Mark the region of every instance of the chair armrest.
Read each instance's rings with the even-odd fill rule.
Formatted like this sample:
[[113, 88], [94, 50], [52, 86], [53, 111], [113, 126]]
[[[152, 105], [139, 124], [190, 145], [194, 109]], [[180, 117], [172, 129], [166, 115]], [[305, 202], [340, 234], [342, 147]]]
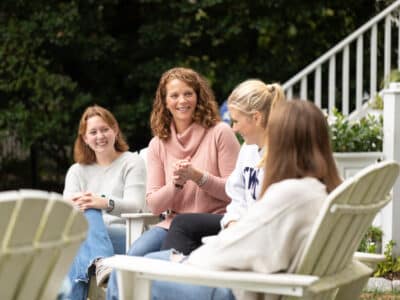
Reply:
[[159, 220], [159, 216], [153, 214], [149, 212], [145, 212], [141, 213], [125, 213], [121, 214], [121, 217], [127, 219], [155, 219]]
[[[304, 295], [304, 289], [317, 281], [319, 277], [314, 276], [290, 274], [281, 273], [275, 274], [268, 274], [240, 271], [218, 271], [203, 269], [185, 264], [181, 264], [168, 261], [156, 260], [147, 258], [117, 255], [105, 259], [104, 263], [108, 266], [117, 269], [120, 291], [120, 299], [150, 299], [150, 280], [160, 280], [211, 286], [215, 286], [231, 288], [240, 288], [257, 292], [277, 294], [299, 296]], [[132, 298], [134, 294], [140, 291], [140, 298]], [[146, 290], [146, 294], [142, 293]]]
[[149, 225], [155, 224], [160, 221], [160, 217], [152, 214], [153, 213], [124, 213], [120, 216], [125, 219], [126, 227], [126, 250], [128, 250], [130, 246], [145, 230]]
[[378, 263], [382, 262], [385, 260], [385, 256], [382, 254], [367, 253], [361, 252], [355, 252], [354, 256], [353, 257], [357, 260], [367, 265], [373, 269], [375, 269]]
[[285, 295], [301, 297], [316, 293], [316, 294], [338, 288], [344, 290], [346, 294], [350, 293], [345, 289], [354, 289], [352, 284], [360, 279], [362, 283], [373, 272], [370, 268], [355, 260], [341, 271], [332, 275], [324, 277], [286, 273], [266, 274], [247, 271], [221, 271], [204, 269], [194, 266], [167, 261], [157, 260], [141, 257], [136, 257], [120, 255], [116, 255], [105, 259], [104, 264], [117, 270], [120, 294], [120, 299], [130, 299], [145, 300], [150, 299], [151, 285], [151, 280], [159, 280], [210, 286], [232, 288], [264, 293], [271, 294]]

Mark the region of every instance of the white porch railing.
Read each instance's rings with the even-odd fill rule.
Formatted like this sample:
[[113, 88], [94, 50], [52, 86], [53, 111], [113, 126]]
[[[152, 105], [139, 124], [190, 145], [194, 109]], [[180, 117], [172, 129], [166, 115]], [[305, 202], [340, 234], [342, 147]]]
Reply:
[[[335, 107], [345, 115], [361, 108], [364, 99], [368, 100], [376, 95], [378, 88], [378, 81], [388, 76], [392, 68], [400, 69], [400, 35], [399, 16], [400, 0], [398, 0], [346, 38], [282, 85], [289, 100], [294, 96], [312, 100], [317, 106], [330, 112]], [[351, 72], [350, 62], [355, 62], [355, 71]], [[392, 61], [395, 57], [397, 61], [397, 67], [392, 67]], [[397, 43], [391, 42], [397, 38]], [[327, 90], [322, 89], [327, 86]], [[383, 64], [378, 62], [382, 60]], [[354, 58], [352, 53], [354, 50]]]

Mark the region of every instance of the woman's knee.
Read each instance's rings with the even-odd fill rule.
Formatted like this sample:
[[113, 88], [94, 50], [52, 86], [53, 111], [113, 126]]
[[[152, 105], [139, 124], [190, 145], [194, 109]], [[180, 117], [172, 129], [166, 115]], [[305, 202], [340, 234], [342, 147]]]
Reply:
[[127, 254], [133, 256], [143, 256], [151, 252], [159, 251], [168, 231], [166, 229], [159, 227], [155, 227], [143, 233], [131, 246]]
[[201, 233], [203, 227], [207, 227], [208, 220], [206, 219], [205, 214], [180, 214], [182, 215], [177, 215], [173, 220], [171, 224], [170, 231], [180, 235], [191, 236], [195, 235], [200, 231]]
[[156, 259], [160, 260], [164, 260], [169, 261], [170, 259], [171, 254], [171, 250], [164, 250], [162, 251], [152, 252], [145, 255], [146, 258]]
[[184, 228], [190, 224], [191, 224], [191, 220], [193, 217], [193, 215], [189, 214], [178, 214], [177, 217], [176, 215], [172, 221], [170, 229], [171, 228]]

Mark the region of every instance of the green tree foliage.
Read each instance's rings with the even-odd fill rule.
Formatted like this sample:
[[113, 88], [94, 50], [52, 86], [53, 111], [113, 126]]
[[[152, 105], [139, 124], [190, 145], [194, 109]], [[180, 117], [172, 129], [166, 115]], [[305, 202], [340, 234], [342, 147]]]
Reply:
[[[31, 154], [27, 167], [31, 169], [33, 180], [23, 183], [15, 173], [16, 187], [43, 187], [47, 181], [57, 190], [61, 190], [66, 169], [72, 161], [72, 146], [80, 116], [87, 105], [95, 103], [105, 106], [114, 112], [133, 150], [146, 146], [151, 137], [148, 122], [153, 96], [161, 74], [168, 68], [179, 65], [191, 67], [199, 71], [208, 78], [221, 103], [236, 84], [249, 77], [256, 77], [268, 82], [275, 81], [283, 82], [296, 72], [335, 44], [382, 9], [373, 0], [297, 1], [282, 0], [268, 1], [209, 0], [166, 1], [158, 0], [69, 0], [52, 1], [44, 0], [2, 0], [0, 6], [0, 132], [15, 136]], [[1, 169], [6, 165], [7, 158], [2, 157]], [[7, 181], [2, 181], [0, 188], [7, 188]]]

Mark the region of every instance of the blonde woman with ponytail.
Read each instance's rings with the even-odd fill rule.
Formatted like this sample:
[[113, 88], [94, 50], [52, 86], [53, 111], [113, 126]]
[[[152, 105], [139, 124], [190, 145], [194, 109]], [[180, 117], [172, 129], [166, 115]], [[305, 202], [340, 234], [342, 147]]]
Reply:
[[221, 227], [226, 228], [239, 220], [243, 214], [247, 212], [247, 208], [256, 202], [260, 193], [260, 186], [263, 179], [264, 169], [261, 167], [266, 157], [267, 150], [264, 146], [266, 141], [266, 130], [270, 114], [272, 113], [276, 104], [285, 99], [284, 93], [282, 88], [278, 83], [266, 84], [262, 81], [253, 79], [245, 81], [237, 86], [228, 98], [228, 106], [231, 117], [233, 130], [241, 136], [245, 142], [241, 148], [235, 169], [228, 179], [226, 186], [226, 191], [232, 202], [227, 207], [227, 211], [221, 221]]
[[[163, 243], [161, 250], [167, 250], [172, 248], [186, 255], [201, 245], [203, 236], [216, 235], [220, 230], [232, 225], [240, 219], [242, 215], [246, 213], [248, 208], [255, 203], [259, 196], [263, 177], [263, 168], [260, 167], [266, 152], [265, 145], [266, 139], [266, 132], [269, 116], [277, 103], [285, 99], [282, 87], [277, 83], [267, 84], [257, 79], [250, 79], [241, 83], [232, 91], [227, 101], [234, 132], [240, 135], [244, 141], [234, 170], [226, 182], [225, 190], [231, 201], [227, 207], [227, 211], [224, 215], [199, 213], [193, 214], [181, 214], [176, 216]], [[158, 256], [154, 253], [153, 258]]]

